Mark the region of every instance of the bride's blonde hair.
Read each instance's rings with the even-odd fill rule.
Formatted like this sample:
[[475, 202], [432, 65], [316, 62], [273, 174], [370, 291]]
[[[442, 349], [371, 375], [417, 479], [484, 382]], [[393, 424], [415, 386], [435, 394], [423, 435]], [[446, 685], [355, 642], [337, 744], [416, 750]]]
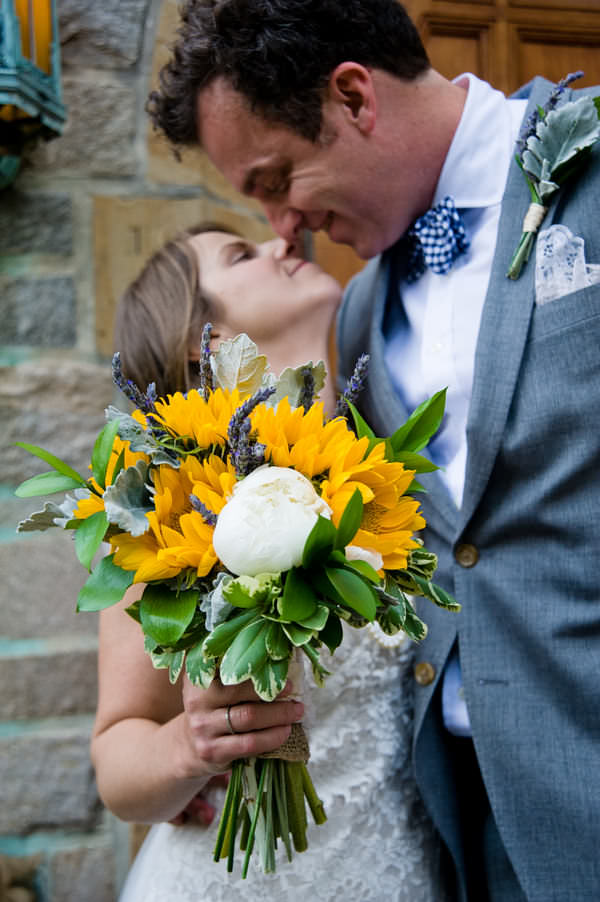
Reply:
[[144, 391], [149, 383], [154, 382], [159, 397], [179, 391], [186, 392], [194, 385], [197, 368], [195, 361], [190, 360], [189, 349], [200, 345], [202, 330], [211, 315], [211, 300], [202, 289], [198, 258], [189, 240], [195, 235], [215, 231], [231, 234], [237, 234], [233, 229], [211, 222], [205, 222], [180, 232], [151, 256], [139, 274], [124, 292], [117, 307], [114, 331], [114, 349], [120, 353], [123, 373]]

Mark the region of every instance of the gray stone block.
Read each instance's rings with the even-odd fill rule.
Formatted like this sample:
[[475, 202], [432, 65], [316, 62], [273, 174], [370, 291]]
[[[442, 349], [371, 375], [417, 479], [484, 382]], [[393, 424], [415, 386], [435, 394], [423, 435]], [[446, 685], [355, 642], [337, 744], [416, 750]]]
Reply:
[[52, 855], [49, 864], [49, 890], [47, 902], [115, 902], [117, 894], [115, 884], [115, 863], [113, 850], [108, 843], [100, 846], [96, 845], [84, 846], [75, 849], [61, 850]]
[[[43, 462], [14, 445], [19, 441], [38, 445], [65, 460], [86, 477], [94, 442], [105, 421], [104, 410], [115, 398], [109, 366], [56, 357], [0, 368], [0, 417], [3, 427], [0, 433], [0, 484], [17, 486], [25, 478], [49, 469]], [[41, 509], [40, 499], [32, 499], [31, 511]]]
[[0, 720], [22, 720], [94, 713], [97, 699], [97, 652], [95, 640], [87, 641], [81, 638], [75, 640], [35, 641], [28, 643], [16, 643], [18, 653], [14, 653], [11, 643], [3, 643], [0, 653], [0, 683], [2, 690], [0, 697]]
[[62, 82], [65, 103], [68, 110], [68, 116], [63, 135], [24, 154], [24, 170], [32, 167], [38, 176], [59, 171], [69, 175], [90, 176], [124, 177], [136, 174], [138, 167], [135, 142], [137, 119], [143, 120], [146, 129], [147, 123], [143, 115], [136, 116], [136, 90], [133, 82], [129, 85], [93, 75], [80, 72], [75, 76], [64, 75]]
[[0, 207], [0, 248], [3, 254], [32, 253], [42, 253], [68, 255], [72, 252], [72, 216], [71, 199], [66, 195], [22, 192], [13, 188], [4, 190]]
[[103, 0], [102, 4], [94, 0], [60, 0], [58, 7], [62, 62], [66, 66], [112, 68], [132, 65], [139, 57], [148, 0]]
[[9, 639], [22, 639], [69, 636], [97, 636], [98, 615], [93, 613], [76, 613], [77, 595], [86, 578], [86, 572], [76, 559], [71, 537], [59, 529], [46, 533], [34, 534], [24, 539], [0, 543], [0, 635]]
[[62, 828], [91, 829], [96, 823], [100, 809], [89, 753], [90, 726], [87, 722], [62, 725], [58, 722], [7, 734], [5, 730], [0, 731], [0, 784], [2, 788], [3, 803], [0, 807], [0, 834], [14, 834], [30, 832], [37, 829]]
[[29, 345], [43, 347], [72, 347], [76, 340], [76, 326], [75, 289], [73, 281], [70, 277], [59, 277], [2, 279], [0, 286], [0, 343], [16, 345]]

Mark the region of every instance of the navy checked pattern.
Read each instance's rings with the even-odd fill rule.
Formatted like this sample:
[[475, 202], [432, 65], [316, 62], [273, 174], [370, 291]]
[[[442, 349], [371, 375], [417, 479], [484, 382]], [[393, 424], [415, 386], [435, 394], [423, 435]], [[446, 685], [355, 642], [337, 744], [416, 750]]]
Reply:
[[469, 242], [462, 220], [452, 197], [446, 196], [442, 201], [416, 220], [406, 234], [406, 239], [409, 245], [405, 279], [409, 282], [415, 282], [425, 271], [426, 267], [439, 274], [445, 274], [450, 270], [455, 260], [469, 248]]

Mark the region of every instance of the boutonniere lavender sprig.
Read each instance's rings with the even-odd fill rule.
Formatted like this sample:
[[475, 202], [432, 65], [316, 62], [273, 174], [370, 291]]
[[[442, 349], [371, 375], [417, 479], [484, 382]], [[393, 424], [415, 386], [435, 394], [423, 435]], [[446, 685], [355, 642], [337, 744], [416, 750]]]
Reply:
[[600, 138], [600, 97], [592, 98], [588, 96], [558, 105], [565, 90], [571, 83], [582, 76], [583, 72], [579, 71], [568, 75], [556, 85], [544, 107], [538, 106], [526, 122], [517, 143], [516, 161], [523, 172], [531, 195], [531, 202], [523, 222], [521, 238], [512, 258], [507, 274], [508, 278], [517, 279], [529, 258], [538, 231], [546, 215], [549, 203], [555, 193], [580, 167], [586, 160], [593, 146]]

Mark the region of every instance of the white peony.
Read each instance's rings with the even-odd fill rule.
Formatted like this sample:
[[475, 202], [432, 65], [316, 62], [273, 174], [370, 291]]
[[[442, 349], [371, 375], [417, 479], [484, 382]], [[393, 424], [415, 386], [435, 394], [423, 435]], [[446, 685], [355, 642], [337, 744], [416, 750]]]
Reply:
[[306, 540], [319, 515], [330, 518], [331, 510], [325, 501], [318, 495], [310, 481], [297, 471], [287, 468], [262, 466], [235, 485], [231, 498], [219, 513], [213, 537], [213, 546], [218, 557], [232, 573], [253, 576], [266, 572], [283, 572], [300, 565]]

